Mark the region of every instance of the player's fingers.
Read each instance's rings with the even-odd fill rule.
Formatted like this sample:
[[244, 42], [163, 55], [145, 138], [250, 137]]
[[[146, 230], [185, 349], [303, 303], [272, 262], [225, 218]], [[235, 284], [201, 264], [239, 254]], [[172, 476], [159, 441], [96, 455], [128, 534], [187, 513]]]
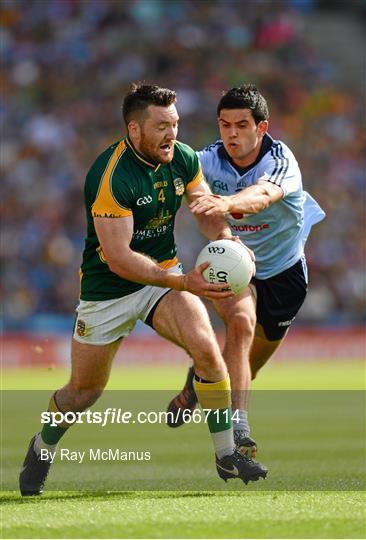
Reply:
[[204, 213], [208, 210], [207, 209], [211, 208], [211, 205], [209, 205], [206, 203], [199, 203], [190, 211], [194, 214], [199, 214]]
[[209, 290], [211, 291], [206, 291], [203, 296], [206, 298], [213, 299], [218, 299], [216, 300], [232, 297], [234, 296], [234, 294], [231, 290], [225, 291], [219, 291], [221, 292], [215, 291], [213, 291]]
[[246, 246], [245, 246], [250, 255], [253, 262], [255, 262], [256, 259], [255, 256], [254, 252]]
[[202, 209], [201, 211], [200, 207], [196, 206], [194, 208], [190, 207], [190, 210], [192, 214], [200, 214], [202, 213]]
[[223, 290], [231, 290], [230, 285], [229, 283], [210, 283], [212, 284], [207, 284], [207, 286], [206, 288], [208, 291], [219, 292]]
[[195, 210], [199, 209], [200, 211], [204, 211], [216, 207], [216, 204], [213, 202], [209, 200], [204, 200], [206, 201], [201, 201], [195, 206]]
[[219, 235], [218, 240], [223, 239], [232, 241], [240, 244], [245, 247], [241, 240], [239, 236], [225, 236], [221, 238]]
[[244, 245], [239, 236], [233, 236], [232, 239], [234, 241], [244, 246]]
[[189, 208], [194, 208], [199, 204], [206, 200], [207, 200], [207, 196], [203, 195], [202, 195], [200, 196], [199, 196], [195, 199], [189, 204]]
[[196, 267], [196, 271], [197, 270], [202, 274], [203, 271], [210, 266], [211, 263], [207, 261], [203, 263], [202, 263]]
[[212, 207], [203, 212], [206, 214], [204, 215], [211, 215], [223, 213], [216, 207]]

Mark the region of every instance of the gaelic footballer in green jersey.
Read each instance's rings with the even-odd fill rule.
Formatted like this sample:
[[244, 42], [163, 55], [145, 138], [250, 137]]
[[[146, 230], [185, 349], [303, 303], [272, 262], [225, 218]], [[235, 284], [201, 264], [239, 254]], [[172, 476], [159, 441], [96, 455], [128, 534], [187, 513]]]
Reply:
[[[193, 359], [197, 378], [196, 393], [203, 408], [214, 408], [207, 421], [214, 445], [217, 472], [222, 479], [238, 478], [245, 482], [267, 476], [267, 468], [235, 453], [230, 404], [230, 383], [224, 361], [204, 306], [198, 297], [227, 298], [233, 295], [224, 285], [207, 283], [202, 276], [205, 263], [185, 274], [172, 271], [176, 261], [176, 249], [173, 232], [175, 216], [185, 192], [190, 200], [207, 191], [196, 155], [189, 147], [176, 141], [179, 117], [175, 105], [175, 91], [151, 85], [134, 85], [124, 98], [123, 111], [128, 137], [110, 147], [98, 157], [87, 175], [85, 193], [88, 227], [81, 271], [81, 299], [77, 309], [78, 315], [72, 342], [72, 368], [69, 382], [54, 393], [49, 404], [49, 412], [63, 413], [83, 411], [96, 402], [108, 381], [112, 361], [123, 337], [132, 330], [136, 321], [151, 318], [151, 325], [161, 335], [184, 348]], [[19, 484], [22, 495], [41, 495], [52, 460], [43, 459], [44, 451], [55, 452], [57, 444], [70, 426], [63, 423], [59, 425], [44, 424], [41, 432], [32, 438], [20, 473]], [[231, 233], [222, 217], [213, 226], [216, 236]]]
[[190, 147], [180, 142], [175, 143], [173, 160], [167, 164], [151, 163], [135, 149], [128, 137], [109, 147], [96, 160], [87, 174], [85, 189], [85, 201], [87, 216], [87, 234], [81, 269], [81, 300], [104, 300], [122, 297], [141, 289], [144, 285], [126, 280], [109, 270], [96, 234], [93, 221], [93, 217], [105, 217], [116, 218], [133, 215], [134, 227], [131, 249], [149, 256], [158, 262], [165, 269], [172, 267], [177, 263], [174, 236], [174, 221], [186, 189], [191, 189], [203, 181], [203, 177], [197, 156]]

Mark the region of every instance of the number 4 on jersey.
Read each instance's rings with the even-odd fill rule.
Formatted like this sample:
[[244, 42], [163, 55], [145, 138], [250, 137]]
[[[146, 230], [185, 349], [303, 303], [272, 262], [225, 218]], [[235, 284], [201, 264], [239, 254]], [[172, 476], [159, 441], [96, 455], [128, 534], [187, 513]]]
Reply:
[[158, 196], [158, 201], [160, 201], [162, 203], [166, 202], [165, 201], [164, 189], [160, 189]]

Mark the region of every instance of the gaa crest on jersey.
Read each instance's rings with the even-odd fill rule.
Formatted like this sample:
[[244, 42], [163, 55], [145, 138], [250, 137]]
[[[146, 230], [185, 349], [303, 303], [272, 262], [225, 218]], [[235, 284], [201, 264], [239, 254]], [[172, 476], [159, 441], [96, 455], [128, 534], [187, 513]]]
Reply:
[[175, 178], [173, 181], [175, 188], [176, 195], [180, 196], [184, 194], [185, 188], [183, 179], [179, 177], [180, 178]]
[[76, 328], [76, 332], [79, 337], [85, 337], [86, 333], [86, 322], [78, 318]]

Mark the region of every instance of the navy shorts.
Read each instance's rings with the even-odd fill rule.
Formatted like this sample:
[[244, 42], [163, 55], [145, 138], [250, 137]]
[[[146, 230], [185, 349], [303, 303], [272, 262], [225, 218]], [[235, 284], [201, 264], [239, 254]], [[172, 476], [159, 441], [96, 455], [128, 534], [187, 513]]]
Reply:
[[266, 338], [271, 341], [281, 340], [285, 336], [286, 332], [291, 324], [302, 305], [305, 299], [307, 292], [307, 270], [305, 258], [301, 258], [298, 262], [288, 269], [281, 273], [267, 279], [263, 280], [252, 278], [251, 283], [255, 285], [257, 293], [257, 321], [263, 328]]

